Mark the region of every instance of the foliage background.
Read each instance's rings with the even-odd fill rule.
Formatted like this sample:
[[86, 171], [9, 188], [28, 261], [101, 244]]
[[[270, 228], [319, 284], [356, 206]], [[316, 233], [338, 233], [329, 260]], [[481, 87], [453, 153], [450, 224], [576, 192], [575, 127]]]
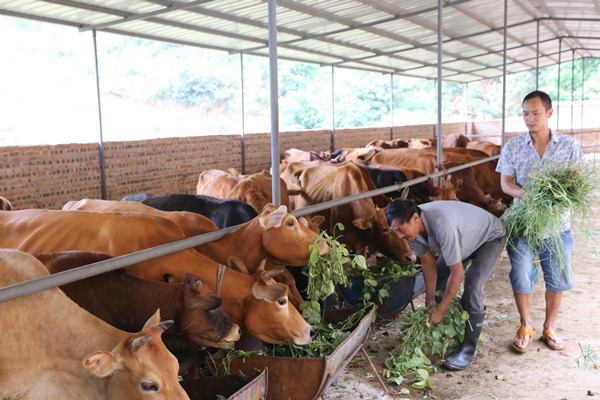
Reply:
[[[9, 17], [0, 17], [0, 36], [12, 39], [0, 41], [0, 106], [4, 113], [0, 121], [0, 145], [47, 144], [98, 141], [100, 136], [98, 102], [102, 105], [103, 140], [129, 140], [163, 137], [270, 132], [268, 59], [262, 57], [231, 55], [224, 52], [151, 41], [99, 32], [97, 38], [100, 96], [96, 91], [93, 39], [91, 32], [80, 33], [74, 28]], [[281, 131], [418, 124], [436, 123], [436, 81], [396, 75], [388, 75], [279, 60], [279, 127]], [[443, 122], [502, 118], [502, 77], [465, 84], [443, 81]], [[600, 81], [598, 74], [598, 58], [562, 63], [561, 68], [561, 101], [567, 100], [584, 101], [598, 100]], [[535, 88], [535, 70], [507, 76], [506, 117], [519, 117], [521, 97]], [[557, 81], [559, 69], [556, 65], [539, 70], [539, 88], [548, 92], [554, 100], [558, 100]], [[582, 100], [582, 72], [585, 63], [584, 95]]]

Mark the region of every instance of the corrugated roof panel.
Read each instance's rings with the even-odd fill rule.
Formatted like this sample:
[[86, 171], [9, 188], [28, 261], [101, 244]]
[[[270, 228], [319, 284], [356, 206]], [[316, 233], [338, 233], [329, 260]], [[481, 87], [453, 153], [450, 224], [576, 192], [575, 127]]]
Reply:
[[[437, 0], [277, 0], [277, 11], [279, 55], [292, 59], [385, 72], [404, 70], [415, 76], [435, 77], [437, 58]], [[106, 31], [127, 33], [131, 35], [230, 51], [242, 51], [251, 54], [268, 54], [268, 3], [264, 0], [213, 0], [184, 9], [108, 26]], [[535, 66], [537, 26], [536, 18], [542, 18], [539, 23], [540, 51], [540, 66], [558, 62], [558, 37], [563, 37], [561, 61], [600, 55], [600, 13], [597, 5], [590, 1], [574, 0], [508, 0], [507, 71], [520, 71]], [[443, 45], [444, 74], [453, 80], [459, 79], [473, 80], [473, 76], [497, 76], [502, 60], [504, 43], [503, 30], [504, 23], [503, 2], [496, 0], [453, 0], [443, 8], [443, 40], [451, 40]], [[0, 0], [0, 13], [78, 26], [96, 25], [159, 10], [171, 4], [176, 7], [194, 0], [65, 0], [60, 3], [40, 0]], [[561, 18], [596, 18], [596, 20], [555, 20]]]

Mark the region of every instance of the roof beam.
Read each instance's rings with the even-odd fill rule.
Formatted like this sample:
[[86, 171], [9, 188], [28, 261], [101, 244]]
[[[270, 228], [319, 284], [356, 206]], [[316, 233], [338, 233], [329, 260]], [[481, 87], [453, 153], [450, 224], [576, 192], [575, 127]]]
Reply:
[[92, 30], [97, 30], [132, 21], [146, 19], [171, 12], [188, 8], [212, 1], [213, 0], [197, 0], [187, 3], [171, 4], [161, 9], [141, 14], [133, 14], [114, 20], [99, 24], [84, 26], [78, 29], [81, 32]]

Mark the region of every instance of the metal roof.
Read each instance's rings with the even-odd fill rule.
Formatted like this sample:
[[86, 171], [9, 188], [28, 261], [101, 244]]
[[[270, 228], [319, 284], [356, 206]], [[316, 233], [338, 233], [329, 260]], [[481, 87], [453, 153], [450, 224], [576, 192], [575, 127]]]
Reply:
[[[343, 67], [427, 78], [437, 78], [437, 38], [438, 0], [277, 0], [277, 58], [330, 66]], [[263, 0], [0, 0], [0, 14], [33, 19], [73, 26], [81, 31], [96, 30], [180, 44], [268, 57], [268, 3]], [[546, 66], [575, 59], [600, 56], [600, 0], [507, 0], [506, 70], [508, 74]], [[444, 81], [469, 82], [503, 75], [504, 54], [504, 0], [444, 0], [442, 26], [442, 72]]]

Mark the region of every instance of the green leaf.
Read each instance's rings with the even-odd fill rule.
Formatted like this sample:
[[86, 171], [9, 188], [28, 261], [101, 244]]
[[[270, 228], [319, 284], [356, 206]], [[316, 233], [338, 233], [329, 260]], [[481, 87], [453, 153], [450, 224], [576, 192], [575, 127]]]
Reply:
[[425, 387], [427, 383], [426, 381], [420, 381], [416, 382], [411, 385], [412, 387], [417, 389], [421, 389], [425, 388]]

